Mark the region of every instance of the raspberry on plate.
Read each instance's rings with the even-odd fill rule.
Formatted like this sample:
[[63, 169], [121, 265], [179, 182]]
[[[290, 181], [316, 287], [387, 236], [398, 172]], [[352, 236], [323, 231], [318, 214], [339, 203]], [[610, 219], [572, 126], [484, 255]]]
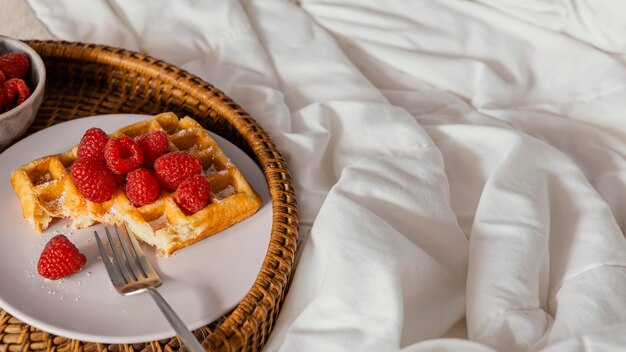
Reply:
[[210, 203], [210, 190], [211, 190], [209, 182], [201, 175], [196, 174], [188, 178], [180, 184], [176, 190], [176, 201], [180, 207], [192, 214], [197, 212]]
[[156, 177], [148, 170], [144, 168], [138, 168], [127, 174], [125, 191], [128, 198], [134, 206], [141, 206], [152, 203], [158, 199], [159, 195], [159, 186]]
[[77, 153], [79, 158], [91, 158], [100, 160], [104, 160], [104, 152], [105, 146], [109, 140], [108, 136], [102, 129], [98, 128], [89, 128], [85, 133], [81, 139], [78, 148]]
[[199, 160], [189, 153], [179, 151], [179, 152], [168, 153], [158, 158], [154, 163], [154, 169], [158, 180], [168, 191], [173, 191], [185, 180], [191, 176], [202, 173], [202, 166]]
[[118, 185], [125, 185], [126, 175], [117, 174], [113, 174], [115, 182]]
[[109, 140], [105, 145], [104, 156], [106, 164], [111, 171], [116, 174], [125, 174], [141, 166], [143, 162], [144, 158], [143, 152], [140, 146], [128, 136], [125, 136]]
[[100, 203], [111, 199], [116, 190], [116, 185], [114, 176], [104, 163], [103, 161], [94, 159], [78, 159], [71, 167], [70, 175], [73, 183], [81, 195], [87, 199], [94, 202]]
[[169, 147], [169, 142], [166, 133], [162, 131], [152, 131], [135, 138], [135, 141], [139, 144], [143, 151], [144, 155], [144, 160], [143, 165], [148, 168], [152, 168], [154, 161], [161, 156], [167, 152]]
[[59, 234], [50, 239], [43, 250], [38, 261], [37, 268], [38, 272], [42, 277], [54, 280], [68, 276], [80, 270], [86, 264], [86, 258], [65, 235]]

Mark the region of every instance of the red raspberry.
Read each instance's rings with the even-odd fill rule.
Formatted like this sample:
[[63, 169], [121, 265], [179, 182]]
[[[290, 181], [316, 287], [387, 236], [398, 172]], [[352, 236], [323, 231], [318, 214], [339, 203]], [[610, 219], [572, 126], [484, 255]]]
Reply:
[[159, 189], [158, 182], [154, 175], [151, 172], [144, 168], [138, 168], [128, 173], [125, 191], [128, 198], [135, 206], [141, 206], [152, 203], [158, 199], [159, 195]]
[[210, 201], [210, 190], [211, 190], [209, 182], [201, 175], [193, 175], [181, 183], [176, 190], [176, 201], [181, 208], [192, 214], [204, 208]]
[[118, 185], [123, 185], [125, 183], [125, 179], [126, 175], [113, 174], [115, 182]]
[[202, 166], [199, 160], [189, 153], [179, 151], [179, 152], [168, 153], [158, 158], [154, 163], [154, 169], [158, 180], [167, 190], [173, 191], [187, 178], [196, 174], [200, 174], [202, 170]]
[[148, 168], [152, 168], [154, 161], [161, 156], [167, 152], [169, 147], [169, 142], [166, 134], [162, 131], [153, 131], [146, 134], [140, 136], [135, 139], [142, 149], [144, 154], [144, 160], [143, 165]]
[[78, 157], [83, 159], [90, 158], [100, 160], [104, 160], [104, 152], [105, 146], [109, 140], [108, 135], [104, 131], [99, 128], [89, 128], [85, 133], [81, 139], [77, 151]]
[[0, 97], [0, 112], [9, 110], [17, 106], [26, 100], [30, 96], [30, 92], [28, 87], [22, 79], [16, 78], [12, 78], [2, 83], [1, 86], [0, 93], [3, 97]]
[[68, 276], [80, 270], [86, 262], [85, 254], [81, 254], [74, 244], [63, 234], [59, 234], [50, 239], [43, 250], [38, 261], [37, 268], [38, 272], [42, 277], [55, 280]]
[[9, 110], [12, 108], [12, 102], [9, 97], [6, 93], [3, 88], [3, 84], [1, 82], [0, 84], [0, 114]]
[[125, 174], [141, 166], [144, 158], [142, 149], [137, 143], [127, 136], [122, 137], [109, 140], [105, 145], [104, 156], [106, 164], [113, 173], [118, 174]]
[[13, 52], [0, 56], [0, 71], [2, 71], [6, 79], [17, 78], [25, 79], [27, 75], [30, 68], [30, 61], [28, 57], [25, 53], [19, 52]]
[[70, 175], [72, 180], [81, 195], [87, 199], [94, 202], [100, 203], [111, 199], [116, 189], [116, 185], [114, 177], [110, 170], [106, 166], [103, 161], [92, 159], [79, 159], [72, 165]]

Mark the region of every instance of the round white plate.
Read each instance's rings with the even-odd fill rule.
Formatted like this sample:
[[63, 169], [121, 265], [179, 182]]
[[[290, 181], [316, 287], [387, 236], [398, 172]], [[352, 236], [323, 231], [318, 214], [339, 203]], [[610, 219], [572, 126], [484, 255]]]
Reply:
[[[10, 183], [10, 173], [21, 165], [42, 156], [66, 151], [78, 143], [84, 131], [92, 127], [100, 127], [109, 134], [121, 127], [151, 117], [143, 115], [116, 114], [95, 116], [62, 123], [40, 131], [18, 142], [0, 155], [0, 306], [13, 316], [33, 326], [54, 334], [84, 341], [108, 343], [137, 343], [172, 337], [175, 333], [148, 295], [120, 296], [113, 287], [98, 253], [93, 234], [94, 230], [103, 231], [103, 225], [95, 225], [87, 229], [71, 231], [68, 220], [56, 221], [42, 234], [37, 234], [22, 217], [20, 203]], [[261, 267], [269, 243], [272, 221], [272, 213], [269, 192], [263, 173], [250, 157], [227, 140], [211, 134], [263, 199], [263, 205], [255, 215], [207, 239], [178, 251], [169, 257], [156, 259], [153, 248], [144, 246], [145, 252], [163, 280], [159, 291], [191, 330], [196, 329], [215, 320], [236, 306], [250, 289]], [[87, 264], [80, 272], [60, 280], [46, 280], [38, 275], [36, 267], [40, 252], [51, 237], [59, 232], [64, 234], [87, 256]]]

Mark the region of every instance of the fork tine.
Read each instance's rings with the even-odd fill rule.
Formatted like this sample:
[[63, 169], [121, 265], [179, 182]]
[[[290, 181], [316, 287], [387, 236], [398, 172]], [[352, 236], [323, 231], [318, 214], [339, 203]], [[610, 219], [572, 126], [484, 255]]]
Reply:
[[[122, 256], [117, 248], [116, 243], [112, 237], [107, 227], [105, 227], [105, 232], [109, 241], [110, 246], [114, 256], [115, 260], [124, 280], [128, 283], [136, 281], [136, 278], [130, 273], [128, 268], [126, 262], [125, 258], [122, 258]], [[119, 235], [118, 238], [119, 241]]]
[[[125, 241], [121, 241], [123, 245], [123, 249], [128, 260], [132, 260], [135, 264], [129, 266], [135, 271], [135, 275], [138, 279], [140, 275], [145, 278], [149, 277], [146, 272], [142, 266], [137, 251], [132, 243], [133, 237], [129, 232], [127, 228], [125, 222], [124, 225], [119, 227], [119, 231], [123, 233], [128, 241], [131, 242], [131, 246], [132, 250], [129, 249]], [[116, 231], [118, 231], [118, 227], [116, 224], [115, 227]]]
[[111, 261], [101, 240], [96, 230], [94, 233], [96, 240], [99, 252], [106, 269], [109, 275], [114, 286], [122, 285], [126, 283], [118, 269]]
[[158, 277], [158, 276], [148, 260], [147, 259], [142, 250], [134, 235], [130, 235], [130, 230], [129, 232], [125, 221], [124, 226], [127, 231], [134, 252], [142, 270], [146, 278], [151, 276], [154, 277]]
[[120, 236], [120, 230], [116, 223], [114, 229], [118, 239], [121, 244], [122, 250], [124, 254], [125, 263], [128, 269], [134, 280], [138, 280], [141, 275], [143, 274], [141, 269], [137, 267], [136, 262], [129, 252], [126, 242], [129, 238], [128, 232], [123, 229], [121, 231], [124, 235], [125, 239]]

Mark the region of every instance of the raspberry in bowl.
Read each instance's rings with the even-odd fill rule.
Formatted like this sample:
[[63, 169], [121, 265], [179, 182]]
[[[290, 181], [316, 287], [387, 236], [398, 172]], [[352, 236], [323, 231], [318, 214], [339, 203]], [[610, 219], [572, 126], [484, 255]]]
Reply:
[[32, 123], [41, 104], [43, 99], [46, 76], [44, 63], [38, 53], [27, 44], [19, 40], [0, 35], [0, 152], [25, 132]]

